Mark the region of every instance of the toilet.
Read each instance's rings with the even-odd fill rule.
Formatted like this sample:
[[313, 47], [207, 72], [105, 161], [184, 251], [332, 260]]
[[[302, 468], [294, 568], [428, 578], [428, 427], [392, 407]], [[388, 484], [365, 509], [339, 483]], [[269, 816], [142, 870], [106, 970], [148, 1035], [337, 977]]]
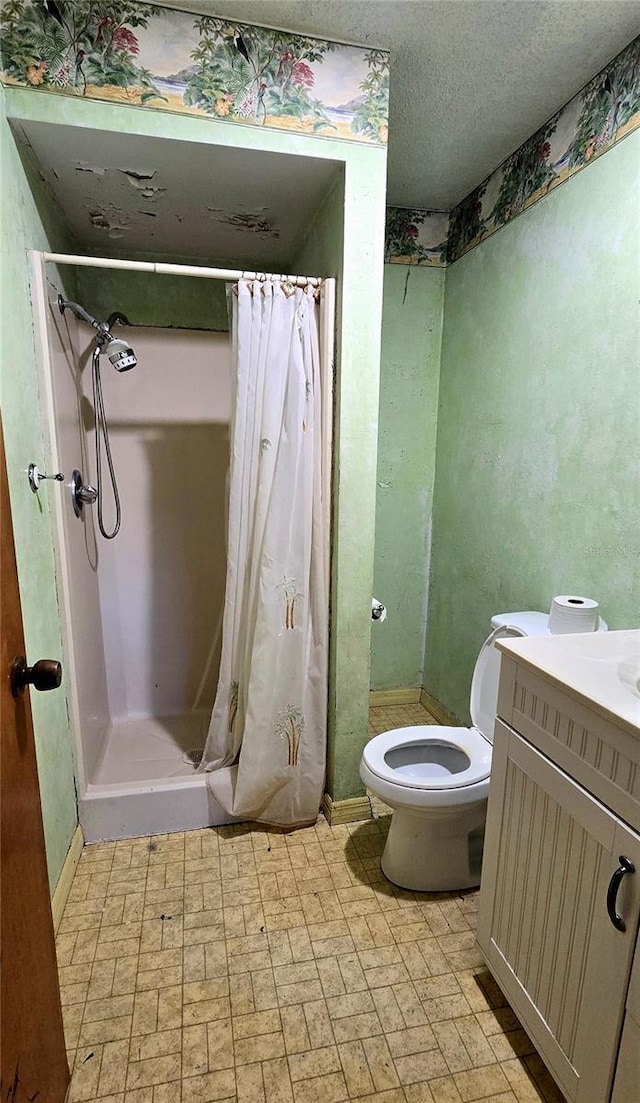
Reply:
[[383, 873], [394, 884], [413, 891], [450, 891], [479, 886], [499, 679], [500, 653], [494, 645], [499, 638], [549, 635], [548, 614], [529, 610], [492, 617], [492, 632], [484, 642], [475, 664], [470, 697], [471, 728], [424, 725], [394, 729], [373, 737], [365, 746], [360, 765], [360, 776], [367, 789], [394, 810], [381, 864]]

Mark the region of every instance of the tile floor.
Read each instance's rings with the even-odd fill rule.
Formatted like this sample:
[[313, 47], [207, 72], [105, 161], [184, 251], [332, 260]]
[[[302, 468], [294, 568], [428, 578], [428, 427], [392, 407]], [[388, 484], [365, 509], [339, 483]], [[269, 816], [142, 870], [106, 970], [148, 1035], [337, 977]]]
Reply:
[[[333, 1103], [355, 1099], [367, 1103], [562, 1103], [562, 1099], [481, 959], [473, 938], [478, 893], [418, 894], [399, 890], [386, 881], [378, 868], [389, 816], [382, 805], [373, 820], [331, 828], [321, 816], [314, 827], [288, 834], [271, 832], [252, 824], [88, 846], [82, 854], [58, 935], [59, 970], [72, 1081], [68, 1103], [98, 1099], [108, 1103]], [[418, 705], [371, 710], [372, 733], [429, 717]]]

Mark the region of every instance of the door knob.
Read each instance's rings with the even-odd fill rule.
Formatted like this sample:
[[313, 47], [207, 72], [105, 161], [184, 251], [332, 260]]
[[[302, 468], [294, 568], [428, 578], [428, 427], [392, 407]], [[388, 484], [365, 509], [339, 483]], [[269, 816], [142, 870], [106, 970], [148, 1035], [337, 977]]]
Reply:
[[62, 679], [62, 666], [58, 661], [49, 659], [38, 660], [32, 667], [28, 666], [24, 656], [17, 656], [12, 661], [10, 671], [10, 678], [11, 690], [14, 697], [22, 695], [27, 685], [33, 685], [37, 691], [46, 691], [56, 689], [60, 686]]

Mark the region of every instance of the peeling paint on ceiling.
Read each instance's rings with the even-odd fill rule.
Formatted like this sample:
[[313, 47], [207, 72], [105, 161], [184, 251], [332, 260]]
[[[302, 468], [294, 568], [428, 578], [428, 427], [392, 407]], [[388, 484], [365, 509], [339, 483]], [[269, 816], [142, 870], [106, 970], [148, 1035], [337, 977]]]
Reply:
[[221, 222], [232, 226], [239, 231], [255, 233], [264, 236], [270, 236], [276, 238], [280, 237], [280, 231], [275, 225], [260, 212], [268, 209], [263, 207], [260, 211], [226, 211], [222, 209], [209, 207], [208, 210]]
[[[81, 162], [77, 162], [75, 166], [75, 171], [82, 173], [84, 172], [92, 174], [99, 177], [104, 176], [106, 172], [106, 168], [88, 164], [85, 164]], [[58, 180], [59, 178], [58, 174], [54, 172], [54, 174]]]
[[336, 167], [328, 161], [179, 142], [58, 125], [22, 121], [14, 125], [18, 142], [25, 148], [61, 211], [80, 252], [193, 260], [255, 269], [286, 270], [307, 227], [335, 180]]

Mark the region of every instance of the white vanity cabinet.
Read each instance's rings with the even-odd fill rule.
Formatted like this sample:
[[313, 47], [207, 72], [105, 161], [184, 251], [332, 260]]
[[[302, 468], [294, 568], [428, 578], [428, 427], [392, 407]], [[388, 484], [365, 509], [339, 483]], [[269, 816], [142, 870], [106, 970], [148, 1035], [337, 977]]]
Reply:
[[[505, 647], [503, 655], [491, 779], [477, 937], [490, 968], [567, 1099], [579, 1103], [640, 1103], [640, 1081], [637, 1077], [639, 1029], [629, 1010], [625, 1014], [640, 914], [640, 741], [627, 724], [621, 727], [533, 669]], [[634, 967], [640, 971], [640, 949]]]

